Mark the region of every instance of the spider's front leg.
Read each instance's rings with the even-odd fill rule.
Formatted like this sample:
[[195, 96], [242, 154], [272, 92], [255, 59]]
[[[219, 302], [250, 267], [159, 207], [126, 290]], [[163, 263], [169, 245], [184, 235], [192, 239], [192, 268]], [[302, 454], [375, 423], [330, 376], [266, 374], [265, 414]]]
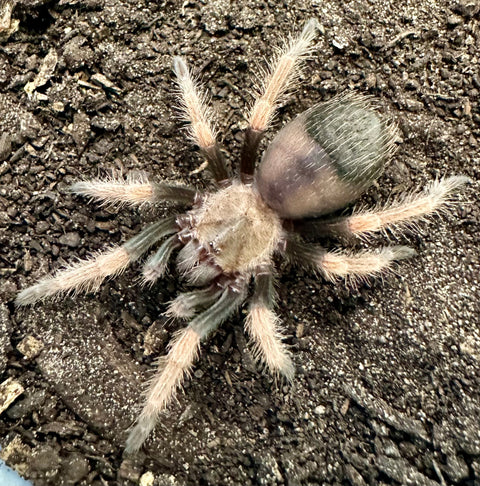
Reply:
[[271, 122], [275, 111], [281, 98], [295, 80], [298, 75], [301, 60], [308, 56], [311, 50], [311, 45], [316, 35], [319, 25], [317, 19], [310, 19], [307, 23], [298, 37], [291, 40], [279, 53], [276, 60], [270, 66], [267, 71], [267, 79], [260, 91], [248, 118], [249, 125], [245, 133], [245, 138], [241, 153], [240, 174], [242, 182], [250, 182], [254, 171], [256, 155], [261, 139]]
[[286, 256], [294, 263], [320, 271], [327, 280], [334, 281], [340, 278], [344, 278], [354, 282], [357, 280], [363, 280], [380, 274], [391, 269], [394, 262], [400, 260], [412, 257], [416, 254], [414, 249], [404, 246], [397, 246], [385, 247], [376, 252], [368, 251], [364, 251], [354, 254], [327, 251], [323, 248], [316, 245], [309, 245], [293, 237], [289, 237], [286, 249]]
[[139, 449], [155, 426], [158, 416], [166, 407], [175, 395], [176, 389], [180, 387], [185, 377], [190, 371], [198, 355], [200, 342], [221, 324], [227, 317], [231, 315], [244, 300], [246, 289], [240, 289], [233, 290], [227, 287], [223, 292], [218, 301], [205, 311], [193, 318], [188, 327], [180, 331], [170, 346], [168, 354], [159, 364], [159, 370], [152, 379], [146, 395], [146, 402], [143, 409], [129, 435], [126, 445], [127, 452], [134, 452]]
[[96, 291], [106, 277], [118, 274], [125, 270], [129, 264], [141, 257], [149, 248], [162, 238], [178, 231], [175, 217], [170, 217], [151, 225], [119, 247], [115, 247], [89, 259], [81, 260], [54, 274], [41, 280], [37, 283], [19, 293], [15, 301], [17, 305], [28, 305], [60, 293], [67, 293], [73, 291]]
[[197, 84], [193, 79], [189, 69], [184, 59], [178, 56], [173, 59], [173, 70], [176, 75], [180, 93], [180, 105], [186, 121], [190, 122], [189, 131], [191, 138], [200, 148], [202, 152], [206, 157], [209, 163], [209, 168], [215, 180], [220, 183], [227, 180], [230, 176], [229, 171], [219, 145], [216, 140], [214, 127], [210, 121], [211, 115], [211, 111], [207, 106], [206, 97], [200, 90]]
[[294, 222], [294, 229], [301, 234], [310, 237], [333, 236], [342, 237], [365, 236], [389, 228], [401, 228], [439, 212], [447, 210], [452, 202], [454, 194], [460, 190], [470, 179], [464, 176], [453, 176], [432, 183], [423, 194], [411, 194], [391, 203], [387, 207], [377, 210], [361, 211], [350, 216], [338, 218], [334, 220], [309, 220]]
[[293, 379], [294, 371], [294, 367], [290, 354], [282, 340], [282, 335], [279, 329], [279, 320], [274, 311], [275, 294], [273, 276], [269, 268], [262, 267], [255, 273], [255, 292], [252, 298], [245, 326], [246, 331], [253, 341], [254, 345], [254, 355], [256, 359], [262, 360], [273, 375], [282, 375], [290, 381]]
[[144, 177], [140, 177], [136, 179], [132, 178], [125, 180], [121, 178], [109, 178], [80, 181], [75, 183], [70, 187], [70, 191], [76, 194], [86, 196], [108, 204], [127, 204], [133, 206], [141, 205], [147, 203], [151, 204], [164, 201], [173, 202], [188, 205], [193, 205], [198, 191], [189, 187], [166, 183], [153, 183]]

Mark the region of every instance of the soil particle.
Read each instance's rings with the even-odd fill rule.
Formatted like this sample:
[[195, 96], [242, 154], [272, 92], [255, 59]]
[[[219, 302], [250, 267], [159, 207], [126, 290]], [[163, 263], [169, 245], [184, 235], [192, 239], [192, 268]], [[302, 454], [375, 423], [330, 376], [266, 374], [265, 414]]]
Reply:
[[473, 17], [475, 15], [480, 11], [480, 3], [476, 0], [461, 0], [454, 3], [453, 7], [453, 11], [454, 11], [467, 18]]
[[18, 401], [12, 406], [8, 409], [7, 413], [8, 417], [15, 420], [23, 418], [29, 416], [34, 411], [38, 410], [42, 407], [45, 402], [47, 394], [45, 390], [41, 389], [38, 390], [30, 389], [24, 398]]
[[125, 480], [130, 481], [136, 484], [139, 482], [141, 475], [142, 469], [142, 464], [138, 460], [131, 458], [126, 458], [121, 462], [117, 477], [120, 482]]
[[58, 451], [54, 447], [47, 445], [43, 445], [37, 447], [32, 454], [32, 462], [30, 466], [32, 470], [37, 471], [40, 473], [44, 473], [48, 472], [51, 474], [56, 474], [60, 467], [61, 460]]
[[459, 483], [469, 477], [469, 470], [468, 466], [463, 458], [452, 454], [447, 457], [446, 465], [442, 467], [443, 470], [448, 477], [455, 483]]
[[9, 312], [6, 306], [2, 304], [0, 307], [0, 377], [3, 373], [7, 362], [7, 354], [9, 350], [10, 346], [10, 337], [12, 330], [12, 328], [9, 316]]
[[95, 56], [94, 52], [87, 44], [87, 39], [79, 34], [67, 42], [63, 48], [63, 54], [65, 63], [67, 68], [74, 70], [86, 67], [89, 67]]
[[79, 234], [76, 232], [69, 232], [59, 237], [58, 241], [59, 243], [66, 246], [74, 248], [78, 247], [81, 239]]
[[345, 392], [358, 404], [374, 417], [382, 420], [397, 430], [411, 435], [418, 438], [429, 441], [428, 435], [423, 425], [418, 421], [404, 416], [400, 413], [395, 411], [382, 400], [371, 396], [363, 389], [356, 384], [347, 386]]
[[65, 459], [62, 464], [61, 475], [61, 480], [63, 484], [68, 485], [75, 485], [80, 483], [88, 474], [90, 470], [89, 461], [82, 455], [78, 453], [70, 453]]
[[377, 456], [376, 461], [378, 469], [389, 477], [389, 478], [394, 480], [401, 484], [408, 486], [437, 486], [438, 482], [429, 478], [418, 471], [403, 459], [394, 459], [383, 456]]

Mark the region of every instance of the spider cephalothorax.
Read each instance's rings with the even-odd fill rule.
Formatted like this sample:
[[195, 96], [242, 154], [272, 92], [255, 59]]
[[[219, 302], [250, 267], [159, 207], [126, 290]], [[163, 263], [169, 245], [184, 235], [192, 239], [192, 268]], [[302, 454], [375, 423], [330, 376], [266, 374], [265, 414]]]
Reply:
[[191, 211], [191, 238], [205, 250], [218, 268], [219, 273], [231, 274], [248, 272], [250, 273], [263, 263], [268, 263], [282, 236], [282, 227], [280, 218], [273, 210], [268, 207], [259, 194], [252, 186], [238, 183], [233, 184], [215, 193], [206, 196], [200, 207]]
[[[362, 279], [389, 269], [394, 261], [412, 256], [415, 252], [408, 247], [396, 246], [353, 254], [339, 251], [328, 251], [303, 239], [321, 236], [342, 237], [363, 236], [422, 218], [446, 207], [452, 195], [468, 178], [455, 176], [435, 182], [422, 194], [411, 194], [390, 203], [386, 208], [333, 218], [327, 216], [355, 200], [377, 179], [395, 148], [395, 130], [379, 116], [369, 98], [353, 94], [339, 96], [310, 108], [285, 126], [269, 145], [256, 171], [255, 164], [259, 144], [283, 93], [298, 73], [299, 63], [310, 51], [317, 28], [316, 20], [310, 20], [296, 39], [291, 40], [271, 65], [268, 77], [251, 111], [237, 176], [231, 175], [215, 137], [204, 100], [183, 59], [174, 58], [174, 69], [180, 89], [180, 100], [192, 137], [207, 158], [215, 189], [208, 192], [173, 184], [151, 182], [145, 179], [130, 180], [112, 179], [77, 182], [71, 191], [106, 202], [139, 205], [169, 200], [192, 207], [188, 211], [152, 224], [122, 245], [70, 266], [24, 290], [17, 296], [17, 304], [26, 305], [56, 294], [80, 290], [96, 290], [105, 278], [119, 273], [164, 238], [158, 249], [144, 264], [143, 277], [146, 282], [153, 282], [164, 275], [170, 256], [177, 250], [177, 269], [194, 290], [179, 295], [168, 307], [166, 315], [189, 320], [189, 325], [178, 333], [149, 388], [145, 405], [127, 441], [127, 449], [132, 451], [139, 448], [152, 430], [159, 414], [168, 404], [195, 361], [201, 341], [249, 298], [249, 308], [245, 327], [253, 342], [256, 356], [263, 361], [271, 372], [292, 379], [294, 370], [289, 351], [282, 342], [278, 319], [274, 312], [274, 255], [283, 256], [293, 263], [309, 267], [331, 281], [339, 278]], [[252, 278], [255, 284], [252, 296], [248, 295]]]

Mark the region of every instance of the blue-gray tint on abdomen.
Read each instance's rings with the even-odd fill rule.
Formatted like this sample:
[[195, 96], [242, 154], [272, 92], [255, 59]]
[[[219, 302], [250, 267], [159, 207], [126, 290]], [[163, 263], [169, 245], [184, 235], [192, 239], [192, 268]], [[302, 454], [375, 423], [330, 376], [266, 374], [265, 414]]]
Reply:
[[316, 105], [301, 115], [304, 119], [304, 123], [307, 133], [322, 147], [326, 150], [339, 176], [346, 180], [362, 186], [369, 186], [381, 173], [383, 166], [383, 127], [380, 119], [374, 111], [367, 109], [363, 106], [344, 101], [337, 104], [333, 108], [326, 104]]
[[256, 181], [257, 187], [263, 199], [283, 218], [298, 218], [327, 214], [343, 207], [360, 196], [381, 173], [385, 156], [392, 143], [392, 134], [373, 110], [369, 108], [365, 99], [350, 96], [314, 106], [286, 125], [277, 135], [267, 149], [257, 172]]

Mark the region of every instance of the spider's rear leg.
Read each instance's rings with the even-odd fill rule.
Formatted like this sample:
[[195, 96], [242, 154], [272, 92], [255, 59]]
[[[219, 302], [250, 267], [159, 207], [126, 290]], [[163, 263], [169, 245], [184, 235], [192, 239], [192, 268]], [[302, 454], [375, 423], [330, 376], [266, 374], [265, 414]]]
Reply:
[[419, 220], [448, 209], [452, 202], [452, 196], [462, 188], [471, 179], [463, 176], [453, 176], [432, 183], [423, 194], [412, 194], [393, 202], [383, 209], [377, 210], [362, 211], [347, 217], [342, 217], [335, 220], [309, 220], [294, 222], [294, 229], [303, 235], [312, 237], [327, 236], [349, 237], [358, 236], [367, 236], [372, 233], [391, 227], [395, 228], [405, 226]]
[[56, 294], [74, 291], [96, 291], [106, 277], [121, 273], [132, 262], [136, 260], [161, 238], [178, 231], [175, 217], [170, 217], [149, 226], [137, 235], [128, 240], [124, 244], [101, 253], [94, 257], [71, 264], [66, 268], [57, 272], [52, 276], [42, 279], [37, 283], [19, 293], [16, 299], [16, 305], [28, 305]]
[[205, 94], [202, 93], [198, 85], [194, 80], [184, 59], [178, 56], [173, 58], [173, 69], [177, 79], [180, 92], [180, 103], [185, 120], [190, 123], [189, 128], [189, 132], [193, 142], [197, 144], [209, 162], [209, 169], [216, 181], [221, 182], [230, 178], [230, 174], [227, 167], [225, 160], [221, 152], [220, 147], [216, 140], [214, 127], [210, 120], [211, 116], [211, 111], [207, 106]]
[[354, 254], [328, 251], [321, 247], [314, 245], [309, 245], [290, 237], [287, 244], [286, 253], [288, 257], [292, 262], [315, 269], [321, 272], [326, 279], [334, 281], [340, 278], [344, 278], [354, 282], [358, 280], [363, 280], [380, 274], [391, 269], [394, 262], [400, 260], [412, 257], [416, 254], [414, 249], [404, 246], [394, 246], [381, 248], [379, 251], [364, 251]]
[[254, 354], [255, 358], [262, 360], [268, 368], [271, 373], [275, 375], [282, 375], [290, 381], [293, 379], [294, 369], [290, 354], [282, 340], [282, 335], [279, 329], [279, 320], [274, 311], [275, 291], [273, 285], [273, 276], [268, 269], [261, 269], [255, 276], [255, 292], [252, 298], [249, 311], [245, 325], [245, 329], [253, 341], [254, 345]]
[[254, 171], [256, 155], [261, 139], [271, 122], [279, 101], [298, 76], [300, 61], [311, 53], [311, 46], [319, 25], [317, 19], [309, 19], [298, 38], [293, 39], [279, 52], [276, 61], [271, 64], [267, 70], [268, 76], [260, 91], [248, 118], [249, 125], [245, 133], [245, 138], [241, 153], [240, 174], [243, 182], [250, 182]]
[[200, 342], [211, 332], [219, 326], [228, 316], [232, 314], [245, 298], [245, 290], [233, 291], [228, 287], [223, 292], [219, 300], [208, 309], [195, 317], [185, 329], [181, 330], [170, 345], [170, 349], [160, 366], [158, 371], [151, 381], [146, 396], [146, 403], [135, 425], [131, 431], [127, 440], [126, 447], [127, 452], [135, 452], [140, 448], [154, 427], [159, 414], [163, 411], [173, 398], [176, 391], [181, 385], [185, 377], [189, 373], [198, 354]]
[[110, 204], [128, 204], [133, 206], [164, 201], [168, 201], [190, 205], [194, 203], [197, 192], [195, 189], [183, 186], [165, 183], [152, 183], [142, 176], [142, 178], [126, 180], [119, 178], [111, 178], [80, 181], [72, 185], [70, 189], [73, 193], [89, 197]]

